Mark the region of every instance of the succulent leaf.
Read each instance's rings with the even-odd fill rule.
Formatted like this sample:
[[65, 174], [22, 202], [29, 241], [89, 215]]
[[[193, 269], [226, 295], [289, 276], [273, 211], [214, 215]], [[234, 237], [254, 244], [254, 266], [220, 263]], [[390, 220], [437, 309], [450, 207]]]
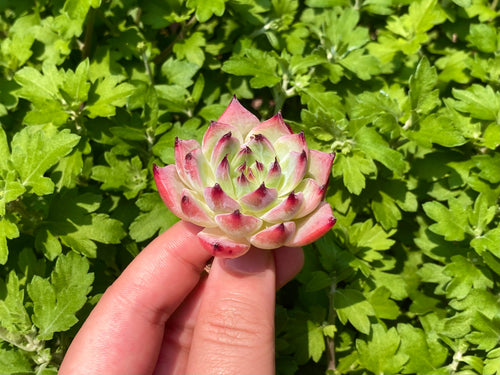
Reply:
[[205, 228], [197, 236], [205, 249], [215, 256], [230, 258], [241, 256], [248, 251], [251, 245], [264, 249], [274, 249], [283, 246], [303, 246], [316, 240], [328, 231], [336, 223], [331, 207], [324, 199], [335, 154], [309, 149], [303, 132], [293, 133], [280, 113], [261, 123], [256, 116], [242, 106], [234, 97], [227, 108], [218, 120], [211, 122], [203, 138], [202, 145], [194, 140], [175, 140], [175, 164], [163, 167], [153, 166], [154, 177], [159, 192], [164, 202], [175, 215]]

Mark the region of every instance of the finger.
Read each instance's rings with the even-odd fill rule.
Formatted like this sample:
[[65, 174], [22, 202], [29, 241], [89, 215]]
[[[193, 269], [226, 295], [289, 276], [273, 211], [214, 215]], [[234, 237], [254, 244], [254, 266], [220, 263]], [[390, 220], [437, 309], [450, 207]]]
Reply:
[[275, 290], [276, 286], [274, 257], [270, 251], [252, 248], [248, 253], [241, 257], [233, 259], [215, 259], [209, 275], [195, 328], [186, 372], [196, 374], [274, 374], [274, 318]]
[[196, 235], [201, 228], [189, 223], [179, 222], [157, 238], [140, 253], [115, 282], [105, 293], [84, 324], [72, 343], [60, 368], [60, 374], [96, 373], [116, 374], [133, 373], [151, 373], [155, 365], [163, 335], [164, 324], [167, 319], [196, 285], [205, 264], [210, 256], [199, 244]]
[[165, 327], [165, 332], [154, 374], [161, 374], [178, 375], [186, 374], [186, 370], [194, 329], [206, 284], [206, 279], [204, 277], [187, 298], [168, 320]]
[[[193, 291], [188, 298], [171, 317], [167, 322], [162, 347], [157, 365], [155, 369], [155, 374], [185, 374], [192, 340], [193, 332], [201, 303], [206, 280], [203, 280]], [[283, 247], [274, 252], [276, 268], [276, 287], [280, 288], [292, 279], [301, 269], [304, 261], [304, 255], [301, 248]]]
[[302, 248], [292, 247], [282, 247], [273, 252], [276, 268], [276, 286], [278, 290], [293, 279], [301, 269], [304, 263], [304, 254]]

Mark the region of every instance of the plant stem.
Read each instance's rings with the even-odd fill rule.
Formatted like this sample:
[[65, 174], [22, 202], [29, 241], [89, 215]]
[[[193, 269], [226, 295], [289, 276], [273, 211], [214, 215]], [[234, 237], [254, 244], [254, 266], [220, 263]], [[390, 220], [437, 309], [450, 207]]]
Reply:
[[96, 10], [95, 9], [91, 7], [88, 12], [86, 25], [85, 30], [85, 34], [82, 49], [82, 60], [84, 60], [89, 56], [92, 43], [92, 39], [93, 31], [95, 20], [95, 14]]
[[[330, 370], [335, 371], [336, 367], [335, 360], [335, 354], [334, 339], [326, 336], [327, 346], [327, 351], [328, 365], [327, 369]], [[332, 283], [329, 295], [329, 308], [327, 320], [329, 324], [334, 325], [336, 320], [336, 312], [333, 305], [334, 299], [334, 295], [336, 288], [336, 284], [335, 279]]]

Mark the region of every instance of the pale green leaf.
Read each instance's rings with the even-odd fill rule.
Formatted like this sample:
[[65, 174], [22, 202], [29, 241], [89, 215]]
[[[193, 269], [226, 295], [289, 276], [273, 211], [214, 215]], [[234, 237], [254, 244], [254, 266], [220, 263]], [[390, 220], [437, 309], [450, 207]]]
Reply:
[[90, 118], [103, 117], [109, 117], [115, 115], [116, 107], [121, 107], [125, 105], [129, 96], [134, 92], [135, 88], [134, 86], [127, 82], [120, 83], [123, 77], [112, 75], [97, 81], [89, 94], [89, 100], [85, 108], [85, 111]]
[[8, 349], [4, 347], [0, 347], [0, 373], [5, 374], [20, 374], [33, 373], [32, 364], [30, 360], [26, 355], [26, 352], [20, 349], [14, 348]]
[[426, 336], [424, 331], [409, 324], [401, 323], [396, 327], [401, 339], [400, 352], [406, 354], [409, 359], [402, 372], [404, 374], [431, 374], [444, 364], [448, 353], [447, 349], [437, 340], [432, 340], [431, 336]]
[[65, 331], [75, 324], [78, 320], [75, 315], [85, 304], [93, 279], [93, 275], [88, 273], [88, 261], [84, 258], [73, 253], [66, 255], [61, 255], [56, 262], [56, 268], [52, 273], [50, 281], [39, 276], [35, 275], [27, 287], [28, 293], [33, 303], [33, 323], [39, 328], [38, 337], [45, 340], [53, 338], [54, 332]]
[[199, 22], [205, 22], [211, 18], [214, 14], [218, 16], [222, 16], [224, 12], [225, 8], [225, 0], [213, 0], [209, 1], [199, 0], [188, 0], [186, 4], [189, 9], [195, 9], [195, 13], [196, 17]]
[[[28, 314], [24, 305], [24, 291], [18, 277], [14, 271], [12, 271], [8, 274], [6, 286], [6, 295], [0, 302], [0, 321], [2, 322], [1, 327], [11, 332], [20, 333], [24, 334], [29, 332], [32, 325]], [[2, 280], [0, 280], [0, 292], [2, 289]]]
[[25, 187], [30, 187], [35, 194], [40, 195], [50, 194], [54, 188], [54, 183], [45, 174], [47, 170], [57, 163], [61, 159], [72, 151], [74, 147], [80, 140], [79, 136], [71, 133], [66, 129], [59, 132], [53, 127], [28, 126], [24, 128], [13, 137], [11, 144], [12, 149], [11, 160], [21, 179], [22, 183]]
[[466, 233], [470, 232], [468, 221], [468, 207], [464, 205], [462, 201], [458, 199], [449, 199], [447, 207], [441, 203], [435, 201], [423, 203], [423, 208], [428, 217], [437, 222], [428, 227], [430, 230], [437, 234], [444, 236], [447, 241], [460, 241], [464, 239]]
[[390, 147], [386, 140], [373, 128], [364, 126], [353, 136], [356, 142], [356, 146], [368, 156], [378, 161], [398, 175], [402, 175], [407, 168], [407, 163], [404, 159], [403, 155]]
[[129, 231], [130, 237], [136, 241], [141, 242], [146, 240], [152, 237], [159, 232], [162, 232], [178, 221], [178, 218], [170, 212], [157, 193], [147, 193], [142, 195], [136, 200], [136, 205], [140, 208], [142, 213], [136, 217], [129, 227]]
[[146, 187], [147, 181], [147, 171], [143, 169], [141, 160], [137, 155], [130, 160], [125, 160], [119, 159], [115, 153], [111, 152], [105, 152], [105, 159], [109, 166], [97, 165], [92, 168], [92, 178], [103, 183], [100, 187], [104, 190], [116, 190], [124, 192], [125, 197], [129, 199], [135, 197], [140, 191]]
[[398, 351], [401, 339], [395, 327], [393, 327], [386, 331], [381, 324], [376, 324], [372, 326], [372, 332], [367, 342], [360, 339], [356, 339], [356, 347], [358, 351], [360, 364], [370, 371], [376, 374], [394, 374], [399, 373], [403, 366], [409, 359], [408, 355]]
[[16, 238], [20, 235], [17, 225], [5, 217], [0, 217], [0, 264], [4, 264], [7, 262], [9, 251], [7, 244], [7, 239], [11, 239]]
[[458, 100], [453, 104], [458, 111], [469, 113], [474, 118], [485, 120], [497, 120], [500, 115], [500, 93], [493, 91], [492, 87], [488, 85], [484, 86], [478, 84], [474, 84], [465, 90], [456, 89], [452, 89], [452, 94]]
[[359, 331], [365, 334], [370, 333], [370, 325], [369, 316], [375, 316], [375, 311], [371, 305], [360, 291], [352, 289], [337, 289], [334, 294], [333, 303], [340, 321], [344, 325], [349, 322]]

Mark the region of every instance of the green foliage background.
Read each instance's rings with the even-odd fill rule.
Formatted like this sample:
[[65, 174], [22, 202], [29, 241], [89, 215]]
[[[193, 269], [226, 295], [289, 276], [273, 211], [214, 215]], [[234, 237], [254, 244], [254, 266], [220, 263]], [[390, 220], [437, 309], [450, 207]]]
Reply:
[[327, 197], [339, 221], [327, 236], [306, 248], [306, 265], [298, 277], [278, 293], [277, 320], [277, 369], [279, 374], [500, 374], [500, 212], [500, 49], [498, 0], [445, 0], [209, 0], [0, 0], [0, 307], [0, 373], [55, 373], [70, 341], [101, 294], [148, 241], [176, 221], [156, 193], [151, 170], [152, 163], [173, 163], [173, 137], [200, 139], [209, 121], [217, 118], [234, 94], [264, 120], [279, 110], [295, 130], [304, 130], [310, 148], [338, 152]]

